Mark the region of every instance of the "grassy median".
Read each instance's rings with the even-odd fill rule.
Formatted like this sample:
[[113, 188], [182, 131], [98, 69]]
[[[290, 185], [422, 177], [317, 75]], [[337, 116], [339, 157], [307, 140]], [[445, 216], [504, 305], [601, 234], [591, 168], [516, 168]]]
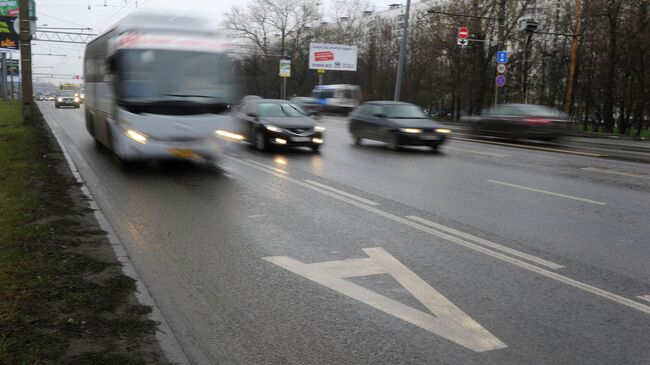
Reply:
[[154, 337], [156, 323], [146, 319], [151, 308], [137, 304], [134, 297], [135, 282], [123, 274], [103, 231], [98, 227], [92, 211], [67, 167], [59, 149], [41, 120], [31, 127], [22, 125], [19, 102], [0, 102], [0, 364], [129, 364], [166, 363]]

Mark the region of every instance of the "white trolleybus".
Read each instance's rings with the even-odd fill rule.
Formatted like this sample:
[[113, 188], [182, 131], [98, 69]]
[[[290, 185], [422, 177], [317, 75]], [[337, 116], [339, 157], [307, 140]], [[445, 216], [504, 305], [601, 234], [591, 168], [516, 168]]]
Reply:
[[218, 138], [220, 133], [228, 134], [228, 109], [239, 97], [237, 74], [227, 52], [227, 46], [209, 26], [207, 20], [191, 17], [173, 16], [151, 13], [136, 13], [125, 18], [110, 30], [99, 36], [87, 45], [84, 64], [86, 128], [96, 141], [112, 151], [125, 163], [144, 160], [195, 159], [214, 160], [219, 154]]

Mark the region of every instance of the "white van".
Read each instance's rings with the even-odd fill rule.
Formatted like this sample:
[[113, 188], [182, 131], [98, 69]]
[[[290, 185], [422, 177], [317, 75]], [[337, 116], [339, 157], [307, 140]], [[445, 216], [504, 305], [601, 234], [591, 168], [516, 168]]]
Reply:
[[115, 27], [96, 38], [87, 45], [84, 64], [86, 128], [96, 141], [110, 149], [123, 161], [171, 159], [214, 159], [218, 156], [217, 130], [225, 130], [228, 126], [227, 110], [239, 97], [237, 73], [227, 53], [227, 45], [209, 26], [207, 20], [193, 17], [174, 16], [151, 13], [136, 13], [121, 20]]

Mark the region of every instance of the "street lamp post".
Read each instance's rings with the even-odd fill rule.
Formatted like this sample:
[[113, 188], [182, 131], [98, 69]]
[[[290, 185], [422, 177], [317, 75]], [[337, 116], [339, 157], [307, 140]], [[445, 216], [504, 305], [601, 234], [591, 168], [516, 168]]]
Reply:
[[408, 26], [410, 9], [410, 5], [411, 1], [407, 0], [406, 7], [404, 22], [403, 30], [402, 39], [400, 47], [400, 52], [397, 71], [396, 81], [394, 95], [394, 101], [399, 101], [404, 68], [406, 47], [408, 38]]

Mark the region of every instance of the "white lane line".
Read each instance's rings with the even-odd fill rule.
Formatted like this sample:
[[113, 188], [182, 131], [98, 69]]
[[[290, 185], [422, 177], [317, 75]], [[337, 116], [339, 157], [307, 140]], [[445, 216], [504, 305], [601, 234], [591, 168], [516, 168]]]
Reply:
[[479, 140], [467, 138], [452, 137], [453, 139], [463, 141], [489, 144], [515, 147], [534, 150], [538, 150], [556, 152], [583, 156], [594, 157], [607, 157], [608, 155], [604, 154], [600, 154], [585, 152], [559, 149], [537, 146], [530, 146], [526, 145], [484, 140]]
[[454, 229], [416, 216], [409, 216], [405, 217], [415, 221], [460, 237], [492, 248], [526, 260], [553, 269], [559, 269], [564, 267], [564, 266], [523, 252], [479, 237], [460, 231]]
[[271, 166], [270, 166], [263, 164], [251, 159], [247, 159], [246, 161], [257, 165], [261, 167], [266, 168], [273, 171], [283, 174], [287, 175], [288, 173], [287, 171]]
[[623, 176], [640, 178], [645, 179], [650, 179], [650, 175], [646, 175], [633, 173], [624, 172], [613, 170], [605, 169], [590, 167], [584, 167], [586, 168], [581, 168], [582, 170], [610, 174], [618, 175]]
[[358, 207], [370, 212], [416, 229], [429, 233], [473, 250], [503, 261], [551, 279], [596, 295], [619, 304], [650, 315], [650, 306], [645, 305], [638, 302], [590, 285], [557, 273], [489, 249], [479, 245], [473, 244], [456, 237], [436, 230], [389, 213], [374, 207], [363, 204], [351, 199], [292, 178], [287, 176], [256, 165], [232, 156], [226, 155], [230, 159], [258, 170], [264, 172], [306, 188]]
[[492, 183], [511, 187], [545, 194], [574, 200], [593, 204], [600, 205], [606, 205], [607, 203], [592, 200], [573, 196], [569, 195], [552, 192], [533, 188], [517, 185], [499, 181], [493, 180], [485, 180], [488, 182]]
[[461, 148], [451, 147], [448, 146], [443, 149], [448, 150], [462, 152], [475, 154], [488, 156], [495, 157], [508, 157], [511, 155], [505, 154], [494, 153], [486, 152], [482, 152], [471, 150], [463, 149]]
[[650, 302], [650, 295], [643, 295], [641, 296], [637, 296], [637, 298]]
[[354, 194], [343, 191], [327, 185], [310, 180], [303, 180], [308, 183], [327, 190], [331, 191], [358, 201], [372, 206], [377, 206], [381, 204], [375, 202], [356, 195]]

